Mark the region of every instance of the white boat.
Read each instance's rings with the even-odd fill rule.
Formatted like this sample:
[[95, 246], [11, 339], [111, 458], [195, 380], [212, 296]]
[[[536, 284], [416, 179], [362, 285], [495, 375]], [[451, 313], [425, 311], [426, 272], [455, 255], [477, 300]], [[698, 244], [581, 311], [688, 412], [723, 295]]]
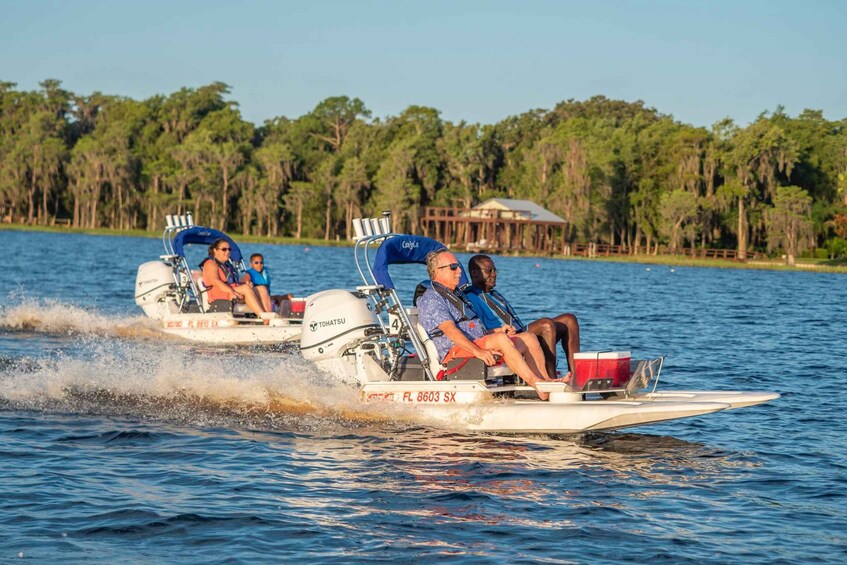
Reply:
[[354, 226], [361, 235], [354, 248], [355, 263], [363, 282], [355, 291], [329, 290], [308, 296], [300, 344], [303, 355], [327, 373], [358, 388], [362, 403], [386, 403], [407, 406], [423, 419], [454, 429], [514, 433], [573, 433], [624, 428], [757, 405], [780, 397], [773, 392], [712, 391], [659, 391], [658, 384], [664, 358], [633, 362], [624, 379], [588, 378], [579, 387], [557, 382], [538, 383], [538, 390], [549, 393], [548, 400], [540, 400], [535, 390], [520, 383], [505, 367], [488, 367], [474, 358], [458, 370], [440, 364], [431, 339], [417, 322], [417, 308], [402, 303], [387, 270], [390, 265], [411, 263], [425, 264], [426, 253], [445, 246], [431, 238], [388, 233], [387, 218], [359, 220]]
[[166, 216], [166, 226], [162, 238], [165, 253], [158, 259], [144, 263], [138, 269], [135, 288], [135, 300], [147, 316], [159, 322], [159, 330], [166, 334], [194, 342], [224, 345], [241, 345], [276, 344], [299, 339], [302, 328], [302, 317], [305, 301], [296, 299], [284, 302], [283, 312], [290, 312], [285, 316], [272, 312], [256, 317], [244, 304], [234, 303], [231, 311], [215, 312], [210, 306], [199, 265], [192, 269], [186, 256], [186, 251], [193, 246], [202, 246], [201, 256], [205, 256], [209, 245], [218, 239], [225, 239], [231, 247], [231, 261], [241, 274], [245, 268], [240, 249], [231, 238], [219, 230], [195, 225], [190, 214], [179, 216]]

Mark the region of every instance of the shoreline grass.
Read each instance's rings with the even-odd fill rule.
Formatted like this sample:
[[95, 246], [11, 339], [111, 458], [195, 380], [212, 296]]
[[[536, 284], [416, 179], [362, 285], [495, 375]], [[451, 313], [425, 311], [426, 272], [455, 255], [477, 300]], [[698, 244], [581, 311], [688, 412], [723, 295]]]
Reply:
[[[530, 257], [534, 256], [565, 260], [586, 261], [602, 261], [624, 263], [638, 263], [684, 267], [702, 267], [757, 270], [777, 270], [784, 271], [847, 274], [847, 260], [832, 260], [813, 258], [799, 258], [796, 266], [791, 267], [776, 259], [761, 259], [742, 261], [723, 259], [709, 259], [675, 255], [655, 255], [643, 254], [627, 256], [601, 256], [592, 258], [577, 256], [554, 255], [550, 256], [510, 252], [502, 255]], [[18, 224], [0, 224], [0, 231], [20, 231], [62, 233], [111, 236], [122, 236], [160, 238], [161, 232], [141, 230], [117, 230], [105, 228], [75, 228], [67, 226], [45, 226]], [[333, 247], [351, 247], [353, 242], [346, 240], [326, 240], [314, 238], [273, 237], [249, 235], [228, 232], [238, 243], [282, 244]]]

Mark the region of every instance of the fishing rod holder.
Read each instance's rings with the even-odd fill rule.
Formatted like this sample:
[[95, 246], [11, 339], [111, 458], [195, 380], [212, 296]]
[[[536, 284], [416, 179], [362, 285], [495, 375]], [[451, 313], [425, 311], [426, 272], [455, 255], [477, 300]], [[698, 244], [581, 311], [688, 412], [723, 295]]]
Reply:
[[354, 233], [353, 239], [357, 242], [369, 237], [387, 235], [392, 233], [391, 214], [389, 211], [384, 211], [380, 217], [368, 218], [356, 218], [352, 220], [353, 231]]

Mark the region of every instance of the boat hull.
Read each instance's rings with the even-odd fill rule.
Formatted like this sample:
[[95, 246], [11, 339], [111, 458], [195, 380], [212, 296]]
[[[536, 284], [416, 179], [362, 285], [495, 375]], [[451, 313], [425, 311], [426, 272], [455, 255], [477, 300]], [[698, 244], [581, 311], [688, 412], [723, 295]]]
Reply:
[[454, 407], [439, 406], [425, 409], [426, 418], [455, 429], [507, 433], [569, 434], [591, 431], [607, 431], [714, 413], [729, 408], [729, 404], [714, 402], [676, 402], [590, 401], [568, 404], [555, 404], [529, 400], [492, 402]]
[[219, 345], [237, 345], [241, 346], [273, 344], [299, 340], [302, 332], [302, 319], [274, 318], [267, 326], [256, 320], [247, 321], [227, 313], [219, 314], [188, 314], [167, 316], [160, 322], [159, 331], [168, 335], [192, 342]]
[[563, 384], [545, 383], [540, 387], [550, 393], [550, 401], [540, 401], [528, 387], [508, 387], [490, 388], [480, 381], [453, 381], [449, 382], [391, 382], [367, 383], [361, 387], [360, 398], [365, 403], [384, 402], [408, 406], [416, 418], [425, 422], [456, 430], [513, 433], [569, 434], [591, 431], [607, 431], [703, 415], [725, 410], [758, 404], [777, 398], [779, 394], [766, 392], [712, 391], [683, 391], [663, 393], [645, 393], [634, 397], [590, 398], [567, 390]]
[[651, 393], [647, 392], [633, 396], [634, 400], [652, 401], [693, 402], [717, 402], [730, 404], [730, 409], [742, 408], [761, 404], [779, 398], [780, 394], [774, 392], [758, 391], [692, 391], [683, 390], [679, 391], [662, 391]]

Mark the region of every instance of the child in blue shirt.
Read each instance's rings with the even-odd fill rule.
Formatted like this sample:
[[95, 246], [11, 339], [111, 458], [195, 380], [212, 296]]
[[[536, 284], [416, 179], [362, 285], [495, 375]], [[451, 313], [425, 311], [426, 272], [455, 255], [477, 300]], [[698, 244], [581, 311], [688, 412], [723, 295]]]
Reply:
[[272, 301], [277, 308], [282, 300], [291, 300], [291, 295], [272, 296], [270, 291], [271, 279], [270, 273], [264, 267], [264, 258], [262, 254], [255, 253], [250, 256], [250, 266], [246, 272], [259, 296], [260, 300], [267, 311], [276, 311], [276, 308], [271, 308]]

